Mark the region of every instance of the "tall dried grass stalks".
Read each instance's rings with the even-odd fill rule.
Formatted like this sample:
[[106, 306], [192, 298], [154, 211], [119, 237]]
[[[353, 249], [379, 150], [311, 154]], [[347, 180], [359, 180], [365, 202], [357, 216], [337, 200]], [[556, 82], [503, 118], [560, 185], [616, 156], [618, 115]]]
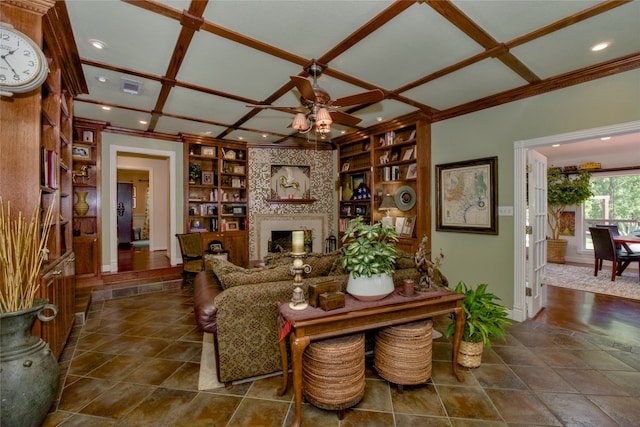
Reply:
[[33, 306], [33, 301], [40, 287], [39, 275], [42, 264], [47, 255], [47, 243], [53, 219], [53, 202], [46, 212], [41, 225], [38, 219], [40, 205], [36, 206], [30, 220], [24, 217], [20, 211], [16, 220], [11, 219], [10, 203], [7, 201], [6, 212], [1, 196], [0, 199], [0, 265], [1, 269], [0, 282], [0, 313], [19, 311]]

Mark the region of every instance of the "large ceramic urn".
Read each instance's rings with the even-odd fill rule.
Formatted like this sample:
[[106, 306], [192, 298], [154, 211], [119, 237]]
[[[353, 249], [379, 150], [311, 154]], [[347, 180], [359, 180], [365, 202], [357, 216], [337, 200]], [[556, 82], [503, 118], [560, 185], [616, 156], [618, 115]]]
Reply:
[[374, 275], [370, 277], [364, 276], [354, 277], [352, 273], [351, 273], [348, 280], [346, 291], [355, 298], [364, 301], [373, 301], [385, 298], [395, 290], [392, 276], [385, 274]]

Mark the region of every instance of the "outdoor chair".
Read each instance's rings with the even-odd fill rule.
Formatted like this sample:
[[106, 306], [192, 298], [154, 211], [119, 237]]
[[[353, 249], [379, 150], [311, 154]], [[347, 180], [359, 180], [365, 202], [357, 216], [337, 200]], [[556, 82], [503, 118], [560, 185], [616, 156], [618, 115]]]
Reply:
[[195, 275], [204, 269], [202, 242], [200, 233], [187, 233], [185, 234], [175, 234], [178, 239], [183, 260], [183, 269], [182, 274], [183, 282], [183, 286], [190, 282]]
[[631, 262], [640, 262], [640, 254], [628, 254], [624, 252], [616, 250], [612, 235], [611, 229], [603, 227], [589, 227], [594, 248], [594, 255], [595, 261], [594, 276], [598, 276], [598, 271], [602, 269], [603, 261], [607, 260], [612, 262], [612, 268], [611, 281], [615, 281], [615, 276], [621, 274]]

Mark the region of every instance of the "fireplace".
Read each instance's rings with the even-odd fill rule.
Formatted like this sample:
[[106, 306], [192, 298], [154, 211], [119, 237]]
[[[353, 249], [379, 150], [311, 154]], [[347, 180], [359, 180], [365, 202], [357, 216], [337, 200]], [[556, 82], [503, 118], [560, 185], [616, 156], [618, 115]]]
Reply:
[[287, 241], [286, 246], [282, 245], [286, 251], [291, 251], [291, 231], [296, 230], [307, 230], [313, 237], [312, 241], [311, 252], [324, 252], [324, 242], [328, 234], [328, 215], [324, 214], [254, 214], [255, 243], [252, 248], [251, 258], [254, 260], [262, 260], [270, 251], [274, 239], [272, 232], [280, 232], [287, 233], [286, 236]]
[[[271, 238], [268, 245], [268, 252], [275, 253], [292, 252], [292, 232], [295, 230], [271, 230]], [[304, 248], [305, 252], [312, 252], [313, 233], [312, 230], [304, 230]]]

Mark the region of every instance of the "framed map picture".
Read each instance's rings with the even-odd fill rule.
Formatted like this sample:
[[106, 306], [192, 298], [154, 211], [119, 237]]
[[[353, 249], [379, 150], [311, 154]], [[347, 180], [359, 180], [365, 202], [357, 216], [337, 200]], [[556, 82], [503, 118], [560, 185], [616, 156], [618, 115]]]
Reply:
[[487, 234], [498, 234], [497, 189], [497, 156], [467, 161], [436, 165], [436, 231], [442, 231]]

